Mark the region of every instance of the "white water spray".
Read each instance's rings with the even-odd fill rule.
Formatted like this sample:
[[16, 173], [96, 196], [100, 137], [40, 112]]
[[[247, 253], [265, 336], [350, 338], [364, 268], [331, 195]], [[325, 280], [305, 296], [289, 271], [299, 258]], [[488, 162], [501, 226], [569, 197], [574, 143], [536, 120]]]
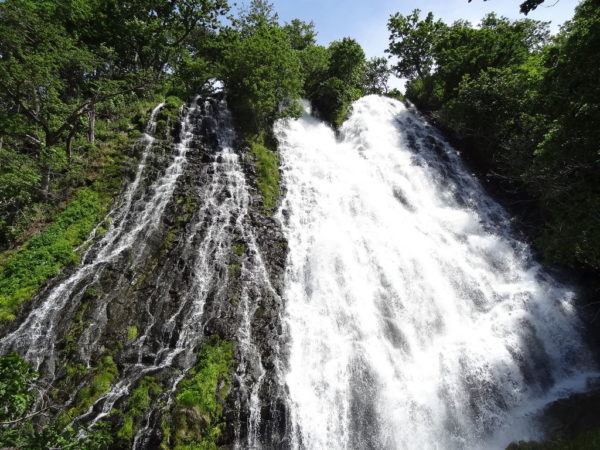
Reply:
[[337, 140], [332, 130], [311, 116], [278, 122], [275, 129], [283, 159], [283, 172], [287, 192], [281, 213], [290, 248], [285, 299], [291, 346], [287, 381], [293, 425], [292, 447], [311, 449], [450, 449], [503, 448], [512, 440], [539, 436], [530, 419], [531, 405], [551, 392], [554, 386], [593, 368], [583, 343], [571, 291], [555, 282], [531, 257], [528, 247], [512, 237], [508, 215], [486, 195], [461, 163], [458, 156], [430, 126], [395, 100], [372, 96], [357, 101]]

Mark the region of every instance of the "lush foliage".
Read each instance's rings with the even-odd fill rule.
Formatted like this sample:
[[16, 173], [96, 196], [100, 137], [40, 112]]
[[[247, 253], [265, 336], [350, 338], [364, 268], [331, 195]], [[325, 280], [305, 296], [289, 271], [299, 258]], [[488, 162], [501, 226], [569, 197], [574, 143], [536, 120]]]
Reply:
[[213, 34], [220, 17], [227, 9], [226, 0], [206, 0], [118, 2], [71, 0], [7, 0], [0, 3], [0, 247], [7, 248], [40, 216], [48, 215], [51, 205], [62, 201], [71, 194], [69, 189], [77, 177], [77, 164], [91, 159], [101, 121], [122, 120], [122, 105], [138, 104], [141, 98], [152, 98], [157, 91], [164, 91], [171, 84], [184, 84], [175, 69], [196, 71], [194, 87], [205, 84], [211, 73], [196, 70], [201, 64], [201, 58], [190, 50], [190, 39]]
[[228, 90], [228, 103], [246, 130], [255, 132], [269, 128], [275, 119], [292, 113], [301, 89], [302, 83], [298, 54], [293, 48], [288, 34], [280, 27], [259, 23], [239, 38], [233, 40], [224, 51], [223, 77]]
[[400, 77], [413, 78], [417, 76], [422, 80], [424, 76], [429, 74], [435, 62], [433, 52], [434, 44], [443, 25], [440, 21], [435, 21], [430, 11], [424, 20], [420, 20], [420, 10], [416, 9], [412, 14], [405, 16], [397, 13], [389, 19], [388, 26], [390, 33], [390, 43], [388, 51], [392, 54], [400, 57], [394, 69]]
[[203, 345], [196, 365], [179, 384], [177, 391], [175, 409], [163, 421], [163, 441], [162, 448], [184, 449], [189, 448], [216, 449], [223, 424], [223, 403], [229, 392], [231, 385], [231, 373], [233, 369], [233, 343], [214, 337]]
[[276, 205], [279, 197], [280, 182], [279, 167], [279, 158], [277, 153], [270, 149], [264, 144], [264, 140], [259, 137], [255, 137], [250, 143], [250, 149], [251, 153], [255, 159], [256, 170], [257, 174], [257, 186], [263, 198], [263, 207], [266, 212], [271, 212]]
[[96, 224], [102, 217], [106, 211], [107, 201], [102, 199], [97, 192], [91, 189], [85, 189], [79, 191], [74, 199], [52, 225], [28, 241], [26, 245], [14, 253], [7, 256], [5, 260], [0, 263], [0, 321], [12, 320], [15, 312], [21, 302], [30, 298], [45, 281], [56, 275], [62, 267], [79, 263], [78, 256], [74, 249], [86, 239]]
[[313, 24], [295, 19], [281, 26], [271, 4], [264, 0], [253, 0], [232, 22], [232, 26], [222, 30], [209, 46], [225, 85], [229, 105], [256, 164], [257, 186], [262, 195], [265, 212], [272, 213], [279, 199], [279, 182], [278, 161], [272, 131], [273, 122], [278, 118], [299, 116], [303, 112], [298, 100], [303, 96], [311, 100], [315, 111], [327, 121], [337, 128], [346, 117], [351, 103], [366, 93], [386, 93], [389, 70], [384, 58], [375, 58], [367, 63], [363, 50], [357, 42], [349, 38], [333, 42], [327, 48], [316, 44], [316, 34]]
[[[47, 404], [47, 399], [39, 397], [36, 381], [38, 375], [31, 366], [15, 353], [0, 357], [0, 420], [2, 424], [0, 428], [0, 447], [5, 448], [44, 450], [50, 448], [92, 450], [99, 450], [109, 448], [113, 439], [103, 425], [99, 425], [92, 433], [87, 432], [84, 437], [78, 439], [77, 435], [80, 430], [71, 427], [63, 428], [52, 423], [40, 427], [33, 424], [34, 418], [46, 413], [52, 406]], [[36, 409], [32, 411], [34, 404]]]
[[90, 380], [88, 385], [81, 388], [77, 394], [75, 405], [61, 417], [61, 422], [66, 423], [74, 419], [79, 415], [84, 413], [100, 396], [108, 392], [113, 382], [118, 374], [118, 369], [111, 355], [106, 355], [101, 358], [97, 367], [92, 371]]
[[152, 398], [156, 396], [162, 392], [162, 388], [158, 385], [152, 377], [144, 377], [138, 384], [131, 394], [127, 403], [127, 408], [123, 420], [123, 424], [116, 435], [121, 439], [127, 441], [132, 440], [135, 434], [136, 423], [149, 408]]
[[313, 105], [325, 120], [338, 127], [346, 117], [350, 105], [363, 94], [363, 84], [365, 80], [365, 55], [363, 49], [354, 39], [345, 38], [331, 43], [327, 50], [327, 64], [319, 73], [313, 73], [312, 85], [307, 94]]
[[[600, 206], [598, 152], [600, 113], [600, 92], [596, 80], [600, 79], [600, 5], [595, 0], [585, 0], [577, 8], [575, 18], [563, 28], [559, 35], [550, 40], [547, 24], [527, 19], [514, 21], [492, 15], [486, 16], [477, 29], [464, 20], [448, 25], [435, 21], [430, 14], [422, 21], [417, 10], [409, 17], [396, 15], [389, 22], [391, 34], [389, 52], [401, 60], [395, 67], [398, 74], [410, 78], [405, 95], [461, 141], [472, 160], [497, 181], [507, 194], [519, 201], [529, 200], [527, 213], [536, 216], [536, 227], [532, 232], [539, 248], [549, 262], [600, 268], [600, 219], [597, 213]], [[417, 42], [427, 43], [422, 48]]]

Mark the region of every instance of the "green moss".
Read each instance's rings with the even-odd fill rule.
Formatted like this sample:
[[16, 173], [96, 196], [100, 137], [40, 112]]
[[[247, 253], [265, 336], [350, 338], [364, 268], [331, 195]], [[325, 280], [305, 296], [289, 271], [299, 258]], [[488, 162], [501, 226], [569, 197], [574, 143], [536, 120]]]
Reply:
[[74, 407], [69, 410], [65, 419], [69, 421], [84, 413], [99, 397], [109, 391], [111, 386], [118, 374], [118, 369], [111, 355], [102, 357], [99, 365], [94, 369], [94, 373], [90, 381], [89, 386], [84, 387], [78, 392]]
[[124, 421], [122, 426], [117, 433], [117, 438], [124, 440], [131, 440], [134, 436], [134, 424], [132, 416], [125, 416]]
[[232, 251], [235, 255], [240, 257], [246, 253], [246, 246], [242, 243], [236, 243], [232, 245]]
[[189, 196], [182, 195], [182, 196], [177, 197], [176, 201], [180, 208], [181, 208], [173, 224], [169, 230], [161, 246], [161, 255], [166, 255], [172, 248], [175, 237], [181, 229], [189, 220], [196, 209], [198, 204], [196, 198]]
[[84, 242], [97, 223], [106, 213], [110, 200], [91, 188], [80, 190], [64, 211], [59, 215], [56, 221], [42, 232], [29, 240], [25, 245], [5, 259], [0, 266], [0, 322], [14, 319], [16, 311], [22, 302], [30, 299], [45, 281], [55, 276], [64, 267], [79, 264], [79, 257], [74, 248]]
[[111, 220], [110, 218], [106, 218], [97, 228], [96, 232], [96, 236], [101, 236], [106, 233], [106, 232], [110, 226], [111, 222]]
[[157, 115], [156, 120], [156, 129], [155, 136], [162, 138], [168, 138], [169, 134], [173, 127], [173, 125], [177, 120], [180, 107], [184, 102], [178, 97], [174, 96], [170, 96], [165, 99], [163, 106]]
[[267, 312], [267, 311], [263, 304], [260, 304], [258, 308], [256, 310], [254, 314], [254, 316], [256, 319], [260, 319], [264, 318]]
[[266, 213], [272, 213], [279, 199], [280, 191], [279, 157], [277, 153], [266, 146], [264, 137], [257, 136], [249, 140], [250, 150], [256, 161], [257, 186], [263, 198], [263, 208]]
[[105, 393], [109, 390], [112, 383], [118, 374], [118, 370], [111, 356], [105, 356], [102, 360], [91, 382], [92, 395], [96, 396], [96, 398]]
[[236, 281], [234, 280], [240, 279], [239, 278], [241, 274], [241, 265], [239, 264], [230, 264], [228, 267], [229, 273], [229, 277], [230, 281]]
[[165, 412], [162, 416], [160, 425], [163, 438], [160, 445], [160, 450], [169, 450], [169, 439], [171, 435], [171, 420], [169, 412]]
[[130, 396], [127, 405], [122, 426], [117, 433], [118, 437], [123, 440], [130, 440], [134, 437], [136, 429], [135, 424], [137, 420], [143, 416], [150, 406], [152, 398], [162, 392], [162, 388], [156, 383], [153, 377], [144, 377], [139, 383]]
[[89, 323], [90, 322], [85, 321], [84, 318], [86, 312], [89, 307], [89, 303], [83, 303], [78, 310], [70, 324], [64, 339], [64, 352], [69, 355], [75, 352], [77, 348], [77, 342], [81, 336], [83, 332]]
[[88, 287], [85, 291], [83, 297], [86, 300], [93, 299], [99, 297], [99, 292], [96, 288], [92, 287]]
[[67, 365], [66, 370], [66, 377], [62, 379], [59, 385], [62, 390], [70, 390], [73, 386], [78, 384], [83, 377], [91, 375], [88, 385], [81, 388], [77, 394], [74, 404], [68, 411], [64, 411], [56, 418], [56, 423], [59, 428], [64, 428], [75, 419], [86, 412], [100, 396], [108, 392], [111, 386], [118, 374], [118, 369], [111, 356], [108, 355], [101, 358], [100, 363], [96, 368], [89, 370], [83, 364], [71, 365]]
[[66, 367], [66, 372], [68, 377], [74, 376], [77, 377], [85, 376], [88, 372], [88, 369], [82, 364], [68, 364]]
[[128, 341], [133, 341], [137, 338], [138, 334], [138, 329], [136, 325], [131, 325], [128, 329]]
[[168, 420], [168, 424], [163, 421], [163, 437], [162, 448], [187, 449], [216, 449], [218, 440], [221, 435], [223, 424], [223, 403], [229, 392], [231, 385], [231, 373], [233, 369], [233, 343], [214, 337], [204, 345], [200, 353], [199, 361], [196, 365], [180, 383], [177, 390], [175, 407]]

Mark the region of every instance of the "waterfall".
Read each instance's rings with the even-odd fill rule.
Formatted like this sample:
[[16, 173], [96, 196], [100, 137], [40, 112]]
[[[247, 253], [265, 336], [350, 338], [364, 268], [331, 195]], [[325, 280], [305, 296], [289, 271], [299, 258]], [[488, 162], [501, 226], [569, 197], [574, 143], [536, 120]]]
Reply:
[[574, 291], [554, 280], [532, 257], [529, 247], [515, 238], [507, 213], [493, 201], [464, 167], [458, 155], [431, 126], [396, 100], [370, 95], [354, 103], [351, 115], [337, 136], [328, 126], [307, 114], [298, 120], [280, 120], [275, 127], [283, 162], [283, 176], [287, 192], [279, 215], [289, 244], [285, 294], [285, 322], [291, 339], [286, 377], [292, 423], [292, 447], [310, 449], [479, 449], [503, 448], [512, 440], [540, 437], [532, 418], [535, 410], [553, 398], [584, 387], [586, 373], [595, 369], [582, 337], [582, 329], [574, 305]]
[[[0, 339], [0, 352], [17, 351], [40, 372], [47, 386], [65, 379], [65, 366], [79, 364], [92, 373], [102, 355], [111, 354], [119, 370], [109, 389], [96, 398], [86, 411], [80, 412], [73, 422], [90, 427], [127, 406], [128, 399], [140, 380], [150, 375], [161, 384], [162, 390], [144, 413], [132, 442], [133, 449], [155, 448], [162, 438], [160, 420], [173, 404], [179, 383], [197, 363], [199, 350], [208, 336], [218, 335], [235, 343], [235, 369], [225, 438], [236, 448], [256, 448], [281, 438], [280, 398], [285, 395], [281, 383], [276, 381], [282, 372], [278, 336], [281, 332], [278, 314], [281, 288], [272, 285], [273, 271], [263, 256], [271, 238], [283, 239], [273, 227], [269, 228], [258, 215], [240, 156], [234, 147], [235, 135], [231, 117], [224, 100], [196, 98], [179, 112], [179, 136], [171, 144], [154, 136], [160, 104], [153, 111], [145, 133], [139, 143], [141, 155], [134, 179], [129, 183], [109, 214], [110, 226], [102, 236], [96, 236], [97, 228], [82, 249], [82, 263], [55, 280], [40, 292], [20, 326]], [[89, 382], [89, 376], [72, 386], [61, 408], [66, 411], [77, 402], [77, 395]], [[81, 331], [69, 339], [74, 340], [73, 353], [64, 351], [68, 331], [76, 321]], [[135, 337], [128, 338], [128, 328], [136, 324]]]
[[[395, 100], [370, 95], [358, 101], [338, 134], [308, 113], [298, 120], [287, 119], [276, 122], [285, 194], [277, 217], [266, 217], [261, 208], [252, 153], [240, 150], [225, 100], [198, 97], [180, 109], [176, 138], [154, 136], [162, 104], [157, 105], [136, 148], [139, 160], [135, 173], [103, 222], [80, 248], [81, 262], [45, 285], [22, 315], [20, 322], [0, 339], [0, 354], [17, 351], [40, 372], [43, 384], [75, 426], [91, 429], [106, 419], [117, 429], [132, 393], [147, 375], [162, 387], [136, 419], [130, 442], [134, 449], [156, 448], [165, 438], [160, 421], [176, 410], [178, 387], [193, 369], [208, 338], [218, 336], [235, 344], [231, 389], [224, 403], [220, 443], [234, 449], [501, 449], [512, 440], [540, 437], [535, 413], [549, 401], [583, 389], [596, 369], [582, 336], [573, 290], [557, 281], [535, 261], [527, 245], [517, 239], [507, 213], [489, 197], [461, 163], [458, 153], [424, 120]], [[77, 402], [107, 355], [114, 360], [112, 379], [86, 403]], [[202, 428], [203, 417], [188, 425]]]

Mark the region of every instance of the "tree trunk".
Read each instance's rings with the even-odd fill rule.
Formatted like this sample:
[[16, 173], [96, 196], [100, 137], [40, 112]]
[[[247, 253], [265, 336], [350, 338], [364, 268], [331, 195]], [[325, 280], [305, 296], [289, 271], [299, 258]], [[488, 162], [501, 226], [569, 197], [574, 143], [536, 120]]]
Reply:
[[44, 202], [48, 200], [51, 179], [50, 166], [50, 156], [52, 147], [56, 144], [56, 135], [46, 130], [44, 144], [40, 143], [38, 150], [38, 156], [41, 168], [40, 190], [41, 198]]
[[88, 136], [88, 140], [91, 144], [95, 142], [95, 133], [96, 113], [96, 109], [95, 104], [92, 104], [89, 113], [89, 121]]
[[70, 165], [72, 158], [72, 140], [73, 136], [72, 133], [69, 133], [69, 134], [66, 141], [66, 153], [69, 166]]
[[50, 172], [49, 168], [46, 163], [41, 170], [41, 180], [40, 185], [41, 197], [43, 201], [47, 201], [49, 193], [50, 179]]

